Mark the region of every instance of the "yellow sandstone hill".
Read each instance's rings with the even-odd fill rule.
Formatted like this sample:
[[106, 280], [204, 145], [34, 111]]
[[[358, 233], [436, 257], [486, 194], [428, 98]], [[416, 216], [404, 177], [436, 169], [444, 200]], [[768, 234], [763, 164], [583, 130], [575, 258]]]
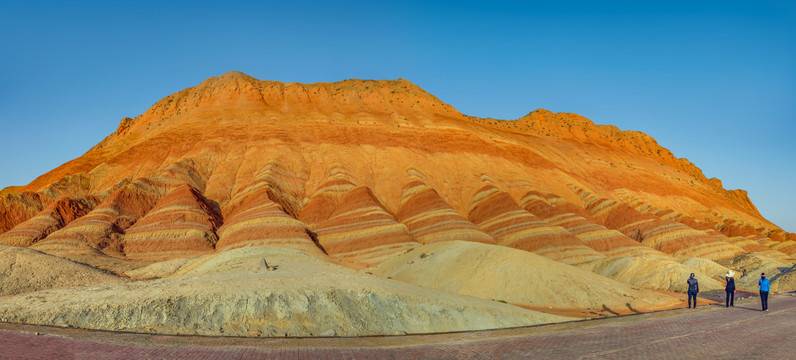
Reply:
[[680, 301], [672, 297], [613, 280], [580, 268], [555, 261], [533, 253], [501, 246], [459, 241], [435, 243], [423, 246], [369, 269], [373, 274], [407, 282], [416, 285], [485, 299], [498, 300], [531, 308], [582, 309], [589, 311], [647, 311], [677, 305]]
[[[18, 305], [0, 309], [7, 320], [91, 327], [92, 322], [80, 318], [83, 303], [109, 322], [93, 326], [105, 329], [152, 329], [157, 332], [220, 334], [226, 322], [238, 324], [234, 334], [277, 334], [316, 335], [329, 329], [309, 326], [310, 320], [284, 317], [253, 321], [262, 312], [238, 313], [224, 309], [212, 327], [203, 328], [196, 318], [159, 328], [154, 316], [134, 323], [123, 317], [146, 309], [145, 303], [169, 304], [172, 295], [146, 292], [176, 284], [193, 290], [173, 293], [183, 307], [167, 314], [190, 317], [228, 299], [264, 301], [259, 288], [233, 285], [250, 277], [251, 268], [239, 268], [235, 275], [214, 275], [230, 263], [210, 260], [238, 254], [278, 254], [286, 273], [292, 262], [320, 264], [316, 275], [294, 277], [296, 283], [281, 290], [281, 300], [310, 296], [335, 302], [329, 292], [368, 293], [368, 288], [347, 284], [366, 276], [375, 296], [345, 298], [385, 303], [384, 297], [406, 304], [398, 315], [378, 318], [360, 316], [368, 304], [312, 314], [349, 319], [336, 334], [367, 334], [459, 330], [565, 320], [561, 317], [543, 317], [526, 309], [578, 309], [600, 315], [665, 308], [677, 303], [673, 297], [647, 290], [681, 291], [687, 273], [698, 272], [706, 289], [721, 288], [719, 270], [755, 265], [754, 270], [783, 274], [780, 289], [787, 289], [796, 250], [796, 237], [763, 218], [742, 190], [725, 190], [719, 180], [706, 178], [694, 164], [678, 158], [646, 134], [594, 123], [582, 116], [538, 109], [515, 121], [466, 116], [407, 80], [356, 80], [308, 84], [261, 81], [239, 72], [230, 72], [166, 97], [139, 116], [123, 119], [116, 130], [83, 155], [23, 185], [0, 190], [0, 245], [22, 248], [139, 280], [110, 287], [106, 295], [120, 293], [108, 303], [80, 288], [48, 291], [41, 306]], [[537, 282], [515, 291], [509, 280], [540, 267], [561, 270], [544, 276], [560, 284], [570, 301], [556, 305], [553, 294], [542, 296]], [[398, 321], [409, 312], [434, 311], [456, 307], [455, 317], [435, 320], [440, 326], [365, 324], [371, 321]], [[468, 285], [454, 286], [458, 271], [478, 274], [477, 269], [489, 269], [490, 277], [473, 277]], [[436, 268], [423, 265], [428, 248], [450, 257]], [[230, 282], [230, 295], [202, 285], [204, 277]], [[464, 255], [485, 261], [477, 266], [453, 260]], [[493, 289], [495, 295], [469, 293], [465, 288]], [[601, 284], [600, 288], [566, 280], [574, 277]], [[286, 306], [297, 314], [310, 308]], [[192, 269], [207, 268], [207, 273], [195, 274]], [[469, 323], [482, 310], [485, 317]], [[327, 281], [335, 286], [314, 289]], [[482, 298], [462, 306], [474, 296]], [[83, 300], [71, 303], [70, 295]]]

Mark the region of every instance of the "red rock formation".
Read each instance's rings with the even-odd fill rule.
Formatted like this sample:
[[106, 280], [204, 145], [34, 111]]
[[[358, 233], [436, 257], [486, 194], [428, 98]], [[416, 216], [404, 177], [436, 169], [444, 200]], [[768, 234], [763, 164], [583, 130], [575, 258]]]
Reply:
[[602, 258], [603, 256], [587, 246], [579, 239], [561, 227], [551, 225], [519, 207], [510, 195], [491, 186], [485, 186], [474, 195], [469, 218], [483, 230], [495, 238], [498, 244], [532, 252], [566, 263], [579, 263]]
[[55, 255], [92, 255], [101, 253], [118, 256], [124, 254], [122, 238], [125, 230], [131, 226], [155, 205], [162, 194], [158, 184], [146, 179], [138, 179], [130, 184], [120, 187], [86, 215], [72, 222], [63, 228], [54, 232], [42, 240], [31, 246], [32, 248]]
[[783, 257], [784, 253], [779, 253], [768, 246], [763, 244], [762, 239], [770, 240], [761, 235], [754, 235], [758, 232], [750, 232], [751, 235], [743, 236], [737, 234], [733, 236], [726, 236], [718, 231], [722, 226], [716, 223], [710, 223], [698, 221], [692, 217], [681, 214], [670, 209], [658, 209], [642, 202], [638, 202], [635, 206], [636, 210], [651, 214], [662, 220], [669, 220], [677, 222], [696, 230], [699, 230], [710, 236], [716, 240], [727, 242], [739, 247], [748, 252], [763, 252], [772, 257]]
[[0, 196], [0, 234], [4, 233], [21, 223], [29, 219], [44, 208], [39, 195], [31, 192], [13, 193], [7, 195]]
[[341, 199], [337, 207], [328, 220], [322, 222], [317, 229], [318, 240], [328, 254], [348, 260], [370, 266], [380, 263], [392, 256], [406, 251], [418, 245], [409, 235], [406, 226], [397, 222], [394, 217], [374, 196], [370, 189], [366, 187], [358, 187], [345, 194]]
[[215, 232], [220, 226], [222, 222], [221, 217], [205, 197], [188, 185], [181, 185], [172, 190], [157, 203], [154, 208], [132, 226], [126, 230], [123, 241], [124, 252], [128, 258], [154, 260], [197, 255], [212, 252], [218, 239]]
[[288, 212], [292, 209], [279, 204], [287, 202], [279, 196], [284, 193], [276, 187], [266, 171], [264, 176], [259, 177], [248, 186], [237, 193], [225, 206], [223, 210], [224, 225], [218, 230], [219, 240], [215, 248], [219, 250], [237, 248], [245, 246], [273, 246], [291, 248], [299, 250], [315, 256], [320, 256], [324, 253], [316, 246], [306, 225], [292, 216]]
[[417, 180], [406, 185], [402, 193], [401, 207], [397, 215], [399, 221], [407, 226], [412, 237], [422, 244], [426, 244], [441, 241], [460, 240], [478, 242], [490, 244], [495, 244], [495, 240], [466, 219], [442, 199], [434, 189]]
[[84, 174], [77, 174], [73, 175], [68, 175], [36, 191], [24, 191], [17, 193], [20, 187], [12, 187], [0, 190], [0, 234], [29, 219], [45, 208], [57, 199], [64, 197], [75, 198], [83, 197], [90, 194], [89, 178]]
[[745, 252], [739, 247], [714, 238], [704, 232], [691, 228], [678, 222], [660, 220], [653, 215], [641, 213], [628, 204], [606, 199], [594, 199], [588, 203], [587, 209], [598, 222], [609, 228], [618, 230], [633, 239], [662, 252], [679, 257], [702, 257], [710, 259], [720, 259], [734, 256]]
[[0, 245], [6, 245], [27, 247], [43, 239], [56, 230], [60, 229], [74, 220], [83, 216], [99, 203], [98, 199], [94, 197], [74, 199], [64, 198], [59, 199], [52, 203], [44, 210], [32, 218], [18, 225], [11, 230], [0, 235]]
[[752, 226], [750, 224], [740, 223], [733, 219], [729, 219], [725, 221], [724, 225], [720, 226], [719, 231], [729, 237], [738, 236], [754, 236], [765, 237], [762, 233]]
[[[553, 195], [547, 196], [535, 191], [531, 191], [524, 196], [521, 202], [524, 209], [540, 217], [550, 224], [562, 227], [574, 235], [586, 245], [607, 256], [665, 256], [664, 254], [629, 238], [621, 232], [599, 225], [585, 210], [567, 202], [563, 199]], [[547, 202], [549, 198], [556, 203], [556, 207]]]
[[796, 241], [790, 240], [789, 240], [775, 244], [772, 244], [770, 247], [775, 250], [782, 253], [792, 256], [796, 253]]
[[335, 167], [329, 172], [327, 180], [322, 186], [317, 189], [302, 210], [298, 218], [306, 223], [313, 229], [322, 222], [328, 219], [337, 207], [340, 200], [345, 194], [357, 187], [350, 179], [351, 174], [345, 170], [339, 167]]
[[796, 234], [792, 233], [789, 233], [782, 230], [769, 230], [766, 235], [771, 238], [771, 239], [780, 242], [789, 241], [796, 241]]

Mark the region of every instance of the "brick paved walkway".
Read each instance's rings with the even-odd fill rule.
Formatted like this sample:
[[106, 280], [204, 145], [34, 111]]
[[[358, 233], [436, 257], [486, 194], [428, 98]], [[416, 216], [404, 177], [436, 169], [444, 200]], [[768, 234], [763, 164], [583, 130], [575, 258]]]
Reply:
[[553, 359], [796, 359], [796, 295], [786, 294], [770, 298], [770, 312], [760, 312], [758, 299], [739, 300], [734, 309], [717, 306], [702, 306], [696, 309], [681, 309], [647, 314], [518, 329], [446, 334], [353, 338], [234, 338], [167, 336], [118, 333], [0, 323], [0, 359], [526, 359], [530, 358]]

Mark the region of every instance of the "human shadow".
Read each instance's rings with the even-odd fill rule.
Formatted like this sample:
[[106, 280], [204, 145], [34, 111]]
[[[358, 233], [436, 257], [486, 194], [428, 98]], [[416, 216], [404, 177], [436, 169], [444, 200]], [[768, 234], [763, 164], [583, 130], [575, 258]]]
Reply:
[[640, 314], [641, 312], [633, 308], [630, 303], [626, 303], [627, 308], [632, 312], [636, 314]]
[[770, 279], [772, 282], [780, 277], [789, 273], [792, 271], [796, 271], [796, 265], [792, 266], [794, 267], [778, 267], [779, 273]]
[[602, 309], [607, 312], [612, 314], [612, 315], [616, 316], [620, 315], [619, 313], [614, 311], [609, 308], [604, 304], [603, 303]]
[[762, 312], [761, 308], [759, 307], [738, 306], [734, 306], [734, 308], [749, 311], [753, 311]]

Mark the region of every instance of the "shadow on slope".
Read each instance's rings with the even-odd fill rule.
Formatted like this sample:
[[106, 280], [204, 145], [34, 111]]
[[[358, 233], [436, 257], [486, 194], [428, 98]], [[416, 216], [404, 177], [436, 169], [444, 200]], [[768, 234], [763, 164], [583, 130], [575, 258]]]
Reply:
[[93, 267], [43, 253], [35, 250], [24, 248], [5, 246], [0, 245], [0, 296], [13, 295], [58, 288], [70, 288], [89, 285], [114, 284], [124, 282], [128, 279], [113, 275]]

